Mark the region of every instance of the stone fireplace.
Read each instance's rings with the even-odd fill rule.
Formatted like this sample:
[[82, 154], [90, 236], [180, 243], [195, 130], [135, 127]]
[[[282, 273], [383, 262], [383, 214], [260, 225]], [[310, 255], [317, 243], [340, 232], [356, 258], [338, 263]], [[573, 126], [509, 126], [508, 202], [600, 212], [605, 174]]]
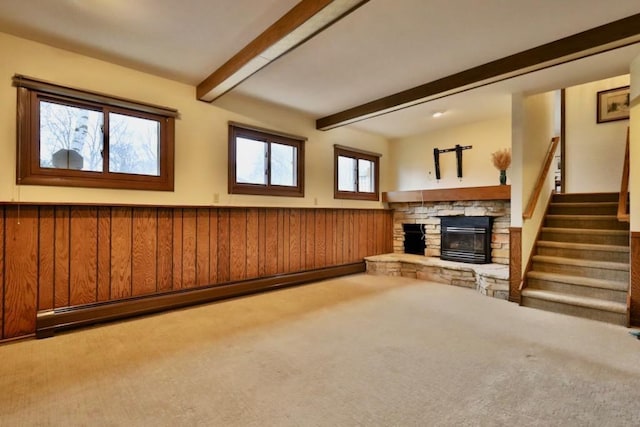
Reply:
[[[383, 200], [393, 212], [393, 240], [394, 253], [365, 257], [368, 274], [408, 277], [476, 289], [481, 294], [496, 298], [507, 299], [509, 294], [509, 238], [510, 216], [510, 185], [471, 187], [451, 189], [416, 190], [383, 193]], [[484, 220], [484, 238], [472, 237], [472, 245], [464, 245], [475, 249], [480, 241], [488, 263], [479, 264], [446, 260], [440, 255], [452, 246], [446, 240], [443, 245], [441, 238], [441, 231], [444, 224], [445, 228], [449, 219], [468, 219], [473, 223]], [[423, 252], [418, 255], [405, 253], [406, 230], [419, 230], [420, 235], [409, 237], [420, 239], [424, 246]], [[458, 250], [461, 246], [459, 241], [455, 246]]]
[[442, 248], [441, 235], [441, 223], [443, 217], [491, 217], [490, 237], [487, 241], [490, 253], [489, 262], [508, 265], [509, 261], [509, 237], [510, 215], [510, 202], [506, 200], [476, 200], [478, 201], [426, 202], [389, 203], [389, 207], [394, 210], [394, 253], [404, 253], [405, 232], [403, 224], [421, 224], [424, 232], [425, 256], [440, 257]]

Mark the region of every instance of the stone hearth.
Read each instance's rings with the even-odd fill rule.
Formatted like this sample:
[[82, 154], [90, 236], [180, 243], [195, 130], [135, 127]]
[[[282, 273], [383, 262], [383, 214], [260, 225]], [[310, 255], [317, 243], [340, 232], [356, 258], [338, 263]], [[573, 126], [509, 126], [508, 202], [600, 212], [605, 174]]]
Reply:
[[365, 257], [367, 273], [375, 275], [398, 276], [413, 278], [475, 289], [480, 293], [486, 296], [508, 300], [509, 284], [509, 267], [502, 264], [473, 264], [449, 261], [445, 261], [438, 258], [407, 254], [386, 254], [367, 257]]

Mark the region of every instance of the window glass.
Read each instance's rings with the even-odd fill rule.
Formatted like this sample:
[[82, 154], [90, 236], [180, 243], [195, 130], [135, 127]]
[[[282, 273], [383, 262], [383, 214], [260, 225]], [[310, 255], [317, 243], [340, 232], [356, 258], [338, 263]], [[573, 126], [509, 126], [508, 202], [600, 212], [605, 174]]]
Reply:
[[236, 139], [236, 180], [238, 183], [253, 184], [266, 184], [266, 164], [267, 144], [263, 142], [240, 137]]
[[292, 146], [275, 143], [271, 143], [271, 184], [274, 185], [287, 186], [296, 187], [296, 148]]
[[358, 190], [361, 192], [365, 192], [370, 193], [374, 192], [374, 171], [373, 162], [368, 160], [358, 159]]
[[102, 133], [103, 119], [102, 112], [84, 108], [45, 101], [40, 101], [40, 167], [44, 168], [65, 169], [70, 169], [101, 172], [103, 168], [103, 137]]
[[356, 166], [356, 159], [348, 157], [342, 156], [338, 156], [338, 191], [356, 191], [356, 182], [355, 178]]
[[109, 113], [109, 172], [156, 176], [160, 175], [159, 153], [160, 141], [160, 122], [153, 120], [114, 113]]

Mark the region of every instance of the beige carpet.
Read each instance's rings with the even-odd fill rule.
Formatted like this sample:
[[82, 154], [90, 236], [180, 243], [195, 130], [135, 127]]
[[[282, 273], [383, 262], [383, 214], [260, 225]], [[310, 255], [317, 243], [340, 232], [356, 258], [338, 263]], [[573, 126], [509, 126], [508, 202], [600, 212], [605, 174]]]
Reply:
[[491, 426], [495, 425], [584, 426], [640, 425], [640, 343], [622, 327], [533, 310], [480, 295], [471, 290], [408, 279], [360, 275], [61, 334], [51, 339], [23, 341], [0, 346], [0, 426]]

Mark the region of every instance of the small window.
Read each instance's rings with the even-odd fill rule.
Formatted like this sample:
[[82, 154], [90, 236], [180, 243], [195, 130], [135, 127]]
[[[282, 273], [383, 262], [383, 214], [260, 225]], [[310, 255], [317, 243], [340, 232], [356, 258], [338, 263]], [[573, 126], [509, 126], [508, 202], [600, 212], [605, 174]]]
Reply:
[[64, 87], [16, 76], [13, 81], [18, 88], [18, 137], [19, 151], [17, 173], [17, 184], [52, 185], [173, 191], [174, 121], [177, 111]]
[[379, 154], [366, 152], [336, 145], [334, 146], [335, 168], [335, 182], [334, 197], [338, 199], [379, 200], [378, 181], [379, 183]]
[[247, 127], [243, 125], [229, 124], [229, 193], [261, 195], [285, 196], [304, 197], [304, 138], [274, 133], [260, 129]]

